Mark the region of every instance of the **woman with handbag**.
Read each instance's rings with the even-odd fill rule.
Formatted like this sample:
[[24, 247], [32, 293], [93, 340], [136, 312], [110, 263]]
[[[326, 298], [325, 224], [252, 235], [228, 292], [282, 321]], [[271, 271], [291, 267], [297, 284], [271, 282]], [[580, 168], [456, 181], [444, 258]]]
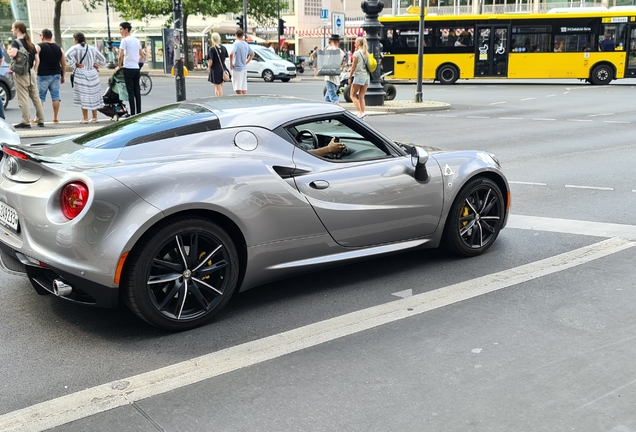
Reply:
[[223, 96], [223, 83], [231, 80], [230, 74], [225, 65], [225, 61], [228, 57], [227, 49], [221, 44], [221, 38], [219, 34], [215, 32], [211, 36], [213, 44], [208, 51], [208, 64], [207, 68], [209, 75], [208, 81], [213, 83], [215, 88], [215, 96]]
[[98, 72], [98, 67], [106, 65], [105, 57], [95, 48], [87, 44], [83, 33], [78, 32], [73, 35], [75, 44], [66, 53], [66, 62], [73, 67], [73, 72], [71, 75], [71, 84], [73, 87], [73, 98], [74, 106], [80, 107], [82, 111], [82, 118], [79, 123], [89, 123], [88, 110], [92, 110], [92, 117], [90, 122], [97, 122], [97, 110], [104, 106], [101, 87]]

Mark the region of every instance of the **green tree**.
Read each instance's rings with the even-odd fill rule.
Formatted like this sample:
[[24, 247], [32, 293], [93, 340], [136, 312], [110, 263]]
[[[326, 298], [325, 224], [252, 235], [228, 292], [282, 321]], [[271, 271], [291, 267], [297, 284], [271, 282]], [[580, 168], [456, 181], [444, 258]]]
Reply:
[[[109, 4], [126, 19], [142, 20], [149, 17], [166, 17], [166, 25], [172, 24], [173, 0], [109, 0]], [[188, 16], [199, 15], [205, 17], [211, 17], [230, 12], [237, 13], [242, 11], [242, 2], [234, 0], [182, 0], [182, 14], [184, 37], [184, 47], [187, 47], [187, 28]], [[248, 19], [252, 22], [264, 22], [268, 19], [278, 15], [277, 0], [249, 0], [248, 5]], [[188, 63], [188, 49], [184, 51], [186, 63]], [[86, 1], [95, 1], [100, 4], [104, 0], [82, 0]], [[281, 9], [285, 6], [286, 0], [281, 2]]]
[[[54, 40], [58, 45], [62, 46], [62, 40], [61, 23], [62, 4], [70, 0], [54, 0], [54, 9], [53, 26]], [[102, 3], [102, 0], [82, 0], [83, 5], [86, 10], [94, 9], [97, 4]]]

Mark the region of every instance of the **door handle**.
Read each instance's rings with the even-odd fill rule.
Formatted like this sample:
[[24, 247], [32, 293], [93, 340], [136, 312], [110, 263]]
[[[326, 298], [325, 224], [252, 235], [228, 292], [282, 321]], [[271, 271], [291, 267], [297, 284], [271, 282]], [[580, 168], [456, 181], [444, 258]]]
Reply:
[[313, 181], [308, 185], [311, 187], [318, 190], [325, 189], [329, 187], [329, 183], [327, 181], [321, 180], [315, 180], [317, 181]]
[[397, 61], [397, 64], [404, 64], [407, 62], [405, 61]]

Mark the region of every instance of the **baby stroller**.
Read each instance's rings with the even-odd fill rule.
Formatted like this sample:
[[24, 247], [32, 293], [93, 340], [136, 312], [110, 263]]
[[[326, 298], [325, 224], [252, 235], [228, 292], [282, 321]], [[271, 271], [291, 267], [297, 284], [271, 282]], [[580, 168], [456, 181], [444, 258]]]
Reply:
[[102, 113], [110, 118], [111, 120], [116, 121], [123, 117], [128, 117], [129, 113], [125, 104], [124, 101], [128, 99], [128, 95], [124, 79], [123, 70], [119, 70], [110, 77], [108, 81], [108, 87], [103, 96], [104, 107], [97, 109]]

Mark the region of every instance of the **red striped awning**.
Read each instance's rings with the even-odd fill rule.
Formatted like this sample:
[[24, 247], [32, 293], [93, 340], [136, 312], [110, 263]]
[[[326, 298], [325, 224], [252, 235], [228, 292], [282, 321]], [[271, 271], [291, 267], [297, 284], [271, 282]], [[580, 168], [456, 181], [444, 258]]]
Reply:
[[[296, 29], [296, 35], [303, 37], [330, 37], [331, 33], [330, 29], [315, 28], [313, 29]], [[341, 36], [354, 38], [360, 36], [364, 36], [364, 32], [363, 28], [357, 27], [352, 27], [350, 28], [346, 28], [345, 35], [339, 35]]]

